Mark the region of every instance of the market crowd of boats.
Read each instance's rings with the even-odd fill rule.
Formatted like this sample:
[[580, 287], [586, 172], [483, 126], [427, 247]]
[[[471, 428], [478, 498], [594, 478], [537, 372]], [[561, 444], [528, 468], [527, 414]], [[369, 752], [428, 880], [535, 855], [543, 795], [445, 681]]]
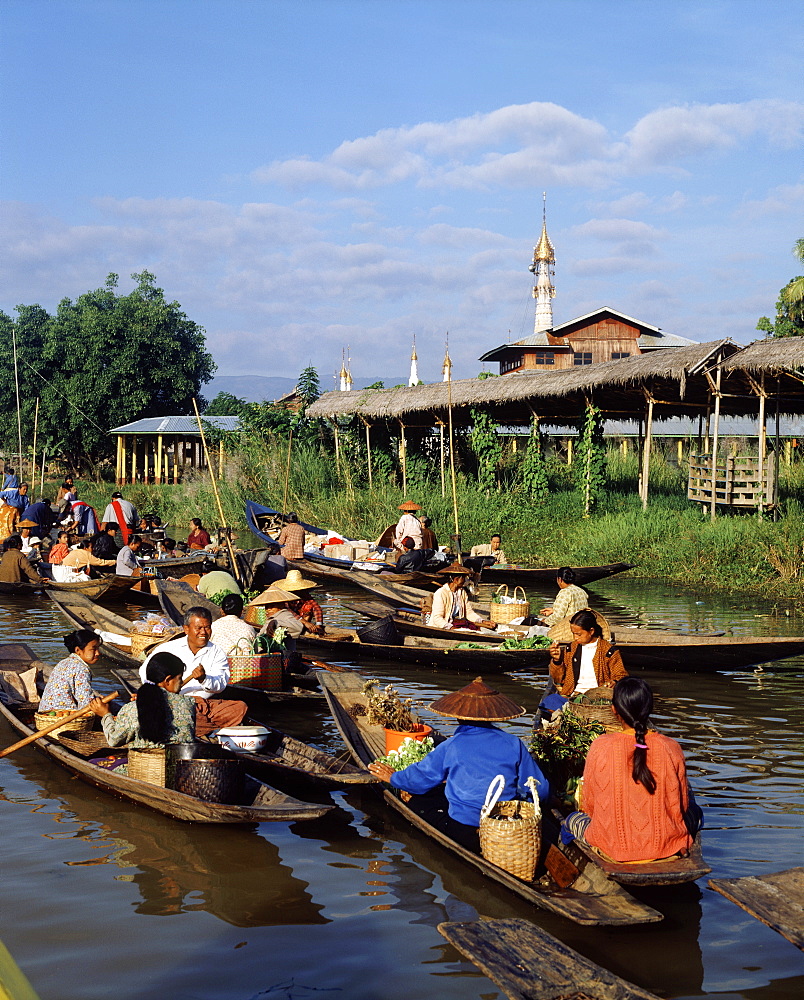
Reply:
[[[260, 546], [216, 545], [198, 518], [193, 520], [184, 553], [154, 519], [143, 519], [118, 492], [96, 523], [79, 524], [73, 484], [66, 482], [60, 497], [25, 504], [10, 518], [0, 568], [0, 591], [54, 601], [69, 629], [64, 638], [66, 656], [54, 665], [41, 662], [32, 648], [10, 636], [0, 647], [0, 713], [20, 738], [2, 756], [30, 743], [89, 784], [178, 820], [215, 823], [311, 820], [325, 816], [333, 805], [298, 797], [308, 788], [376, 787], [376, 808], [391, 808], [467, 865], [537, 906], [583, 925], [624, 925], [660, 922], [663, 914], [628, 891], [636, 885], [673, 886], [709, 875], [702, 849], [703, 813], [693, 797], [680, 744], [652, 726], [653, 693], [640, 671], [739, 669], [804, 653], [804, 637], [733, 637], [614, 627], [583, 586], [632, 567], [622, 562], [596, 567], [522, 567], [508, 561], [499, 534], [465, 552], [439, 545], [430, 522], [412, 500], [400, 504], [400, 516], [376, 542], [355, 541], [253, 501], [247, 504], [246, 520]], [[480, 936], [471, 925], [442, 925], [441, 932], [505, 989], [518, 940], [570, 970], [585, 961], [532, 925], [503, 921]], [[451, 736], [420, 720], [410, 701], [353, 667], [374, 661], [403, 671], [407, 664], [428, 665], [443, 674], [443, 695], [429, 706], [430, 714], [452, 720]], [[710, 884], [802, 947], [802, 926], [784, 908], [802, 903], [802, 873], [783, 873], [786, 896], [759, 885]], [[326, 701], [351, 759], [337, 758], [272, 726], [278, 704]], [[544, 681], [528, 743], [504, 727], [528, 710], [489, 683], [494, 673], [529, 670]], [[351, 628], [329, 621], [314, 594], [319, 586], [345, 594], [344, 606], [368, 621]], [[102, 657], [109, 662], [119, 691], [101, 698], [93, 687], [93, 668]], [[555, 583], [555, 601], [532, 609], [523, 588]], [[595, 967], [614, 995], [648, 996]], [[0, 493], [7, 507], [26, 493], [12, 484]], [[492, 585], [493, 598], [484, 604], [475, 599], [479, 583]], [[497, 933], [496, 965], [480, 942]], [[128, 617], [106, 606], [124, 598]]]

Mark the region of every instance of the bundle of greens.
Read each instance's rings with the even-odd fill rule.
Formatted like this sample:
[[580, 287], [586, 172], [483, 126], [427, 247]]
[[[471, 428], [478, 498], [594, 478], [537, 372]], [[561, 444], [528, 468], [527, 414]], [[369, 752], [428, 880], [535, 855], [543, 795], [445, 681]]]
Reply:
[[549, 780], [554, 791], [560, 796], [571, 780], [580, 777], [583, 773], [584, 762], [590, 745], [596, 737], [605, 733], [605, 728], [601, 723], [587, 721], [567, 712], [562, 712], [559, 723], [534, 731], [529, 747], [531, 754]]
[[409, 736], [403, 740], [398, 750], [392, 750], [386, 756], [378, 758], [377, 762], [385, 764], [397, 771], [401, 770], [411, 764], [422, 760], [434, 747], [434, 741], [430, 736], [418, 741]]
[[535, 636], [519, 639], [515, 634], [507, 635], [501, 644], [495, 648], [502, 649], [512, 649], [517, 650], [546, 648], [550, 646], [552, 641], [546, 636]]

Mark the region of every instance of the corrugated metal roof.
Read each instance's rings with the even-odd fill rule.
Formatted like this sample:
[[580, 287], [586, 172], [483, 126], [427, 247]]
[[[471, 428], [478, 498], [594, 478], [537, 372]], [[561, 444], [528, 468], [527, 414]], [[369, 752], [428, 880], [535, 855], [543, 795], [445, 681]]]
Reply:
[[[195, 416], [164, 416], [144, 418], [112, 429], [108, 433], [117, 435], [136, 434], [171, 434], [185, 437], [192, 436], [200, 436], [197, 422]], [[204, 421], [223, 431], [235, 431], [239, 429], [239, 418], [235, 416], [201, 416]]]

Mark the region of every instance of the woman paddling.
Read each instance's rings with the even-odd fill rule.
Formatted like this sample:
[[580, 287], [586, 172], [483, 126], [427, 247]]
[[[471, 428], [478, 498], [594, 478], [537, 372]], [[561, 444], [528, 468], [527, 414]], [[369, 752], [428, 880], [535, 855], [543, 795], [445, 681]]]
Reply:
[[40, 714], [51, 711], [70, 712], [86, 707], [94, 697], [90, 667], [96, 663], [100, 656], [101, 639], [96, 632], [86, 629], [79, 629], [63, 637], [64, 644], [70, 655], [59, 662], [53, 669], [45, 687], [38, 710]]
[[544, 616], [552, 616], [552, 622], [569, 617], [588, 606], [588, 597], [585, 591], [574, 583], [576, 578], [573, 568], [563, 567], [558, 570], [556, 581], [559, 591], [552, 607], [548, 607], [541, 610], [540, 614]]
[[460, 723], [453, 736], [437, 746], [421, 760], [399, 771], [377, 761], [368, 765], [369, 772], [395, 787], [411, 794], [410, 806], [428, 822], [465, 847], [479, 853], [478, 830], [481, 810], [490, 784], [497, 774], [506, 780], [501, 799], [531, 798], [526, 783], [531, 776], [537, 780], [539, 799], [546, 800], [550, 786], [520, 738], [497, 728], [492, 724], [525, 715], [525, 709], [504, 695], [490, 688], [478, 677], [469, 685], [430, 704], [430, 710], [442, 716], [458, 719]]
[[99, 716], [107, 742], [112, 747], [128, 744], [135, 748], [159, 748], [167, 744], [193, 742], [195, 738], [195, 708], [193, 700], [180, 694], [184, 665], [178, 657], [170, 652], [156, 652], [149, 660], [146, 670], [146, 681], [138, 690], [136, 700], [123, 706], [117, 716], [112, 716], [108, 705], [96, 697], [88, 704], [95, 715]]
[[580, 804], [582, 811], [572, 813], [564, 822], [563, 839], [578, 839], [591, 846], [604, 857], [617, 862], [655, 861], [689, 853], [695, 834], [702, 824], [703, 816], [689, 789], [683, 752], [677, 742], [648, 728], [653, 705], [652, 691], [647, 683], [638, 678], [627, 677], [617, 682], [613, 694], [613, 711], [622, 731], [599, 736], [592, 743], [586, 758]]

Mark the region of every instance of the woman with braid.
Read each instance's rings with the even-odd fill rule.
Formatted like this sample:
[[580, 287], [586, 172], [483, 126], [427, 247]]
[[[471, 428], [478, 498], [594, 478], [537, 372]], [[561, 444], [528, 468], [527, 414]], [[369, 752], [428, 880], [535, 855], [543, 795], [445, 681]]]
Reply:
[[703, 818], [688, 786], [683, 752], [676, 741], [648, 728], [654, 698], [650, 686], [639, 678], [628, 677], [617, 681], [613, 693], [613, 711], [622, 731], [599, 736], [593, 742], [587, 755], [580, 799], [581, 812], [573, 812], [564, 822], [564, 840], [576, 839], [589, 845], [606, 859], [618, 862], [656, 861], [687, 854]]

